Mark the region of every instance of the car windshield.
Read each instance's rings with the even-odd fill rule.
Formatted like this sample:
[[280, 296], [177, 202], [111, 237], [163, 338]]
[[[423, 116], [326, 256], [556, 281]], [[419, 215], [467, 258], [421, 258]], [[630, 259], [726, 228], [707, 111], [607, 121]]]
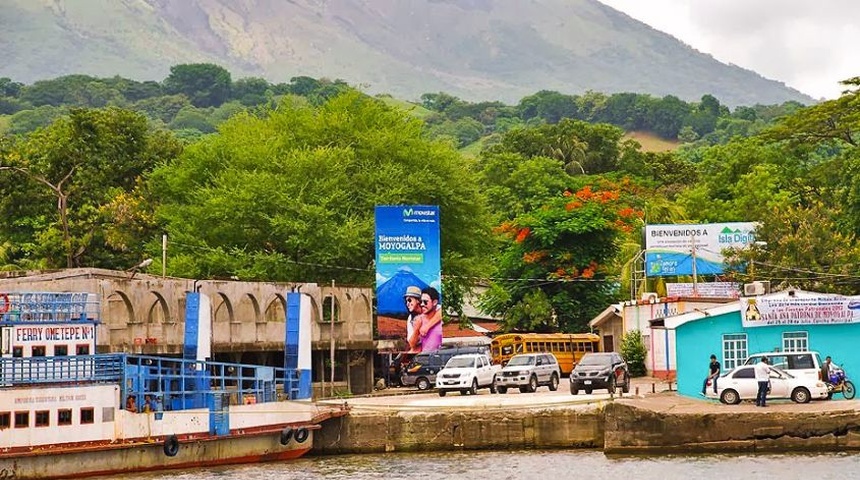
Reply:
[[611, 363], [610, 357], [607, 355], [587, 355], [582, 358], [579, 364], [580, 365], [594, 366], [607, 365]]
[[535, 358], [530, 356], [516, 356], [511, 358], [507, 365], [512, 366], [521, 366], [534, 365], [535, 361]]
[[475, 359], [472, 357], [459, 358], [455, 357], [450, 359], [446, 365], [446, 368], [460, 368], [464, 367], [469, 368], [474, 366]]

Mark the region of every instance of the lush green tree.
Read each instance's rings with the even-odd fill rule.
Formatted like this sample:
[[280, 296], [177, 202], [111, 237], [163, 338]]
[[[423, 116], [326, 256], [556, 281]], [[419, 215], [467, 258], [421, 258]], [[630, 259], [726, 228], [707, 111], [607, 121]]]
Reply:
[[184, 108], [178, 112], [175, 118], [170, 122], [169, 127], [175, 130], [193, 129], [205, 133], [211, 133], [215, 131], [214, 125], [210, 122], [209, 117], [206, 111], [190, 106]]
[[184, 94], [195, 107], [202, 107], [219, 106], [229, 99], [232, 83], [230, 72], [217, 65], [204, 63], [202, 64], [185, 64], [175, 65], [171, 67], [169, 76], [164, 80], [163, 85], [165, 92], [169, 94]]
[[648, 121], [649, 129], [664, 138], [671, 139], [676, 138], [685, 120], [690, 112], [690, 107], [687, 103], [672, 95], [668, 95], [653, 104], [648, 116]]
[[21, 83], [12, 81], [9, 77], [0, 77], [0, 96], [5, 96], [14, 98], [18, 96], [25, 85]]
[[23, 86], [20, 96], [21, 99], [35, 106], [39, 106], [48, 105], [57, 107], [61, 106], [78, 105], [75, 96], [88, 85], [99, 80], [94, 77], [86, 75], [68, 75], [53, 79], [36, 81], [33, 85]]
[[640, 330], [634, 330], [628, 332], [622, 337], [621, 352], [628, 365], [628, 370], [631, 377], [637, 377], [644, 376], [647, 372], [645, 363], [647, 351], [642, 334]]
[[259, 105], [267, 102], [272, 92], [270, 83], [266, 79], [255, 77], [249, 77], [240, 79], [234, 82], [232, 86], [231, 97], [246, 106], [250, 106]]
[[578, 118], [579, 109], [574, 96], [565, 95], [555, 91], [549, 91], [543, 90], [522, 99], [517, 108], [521, 118], [526, 120], [534, 118], [539, 118], [544, 120], [549, 123], [556, 123], [565, 118], [569, 118], [573, 119]]
[[149, 194], [161, 201], [158, 214], [173, 242], [169, 272], [190, 277], [226, 277], [235, 275], [239, 278], [372, 284], [374, 251], [374, 206], [386, 204], [439, 204], [442, 214], [442, 260], [446, 306], [456, 305], [457, 292], [473, 282], [468, 277], [482, 272], [488, 245], [488, 213], [473, 168], [449, 143], [427, 140], [422, 123], [407, 113], [356, 92], [348, 92], [318, 107], [289, 102], [254, 114], [239, 114], [220, 126], [219, 132], [188, 148], [178, 162], [159, 167], [150, 178]]
[[642, 212], [632, 207], [628, 184], [617, 185], [603, 182], [600, 186], [587, 184], [574, 193], [569, 191], [550, 200], [543, 206], [502, 224], [497, 230], [504, 239], [503, 249], [495, 262], [497, 267], [496, 280], [482, 301], [482, 309], [501, 318], [506, 330], [582, 332], [588, 330], [587, 323], [608, 304], [617, 298], [617, 271], [609, 268], [618, 254], [622, 239], [641, 226]]
[[22, 110], [10, 116], [7, 133], [12, 134], [25, 134], [33, 131], [39, 128], [46, 127], [58, 118], [67, 113], [68, 109], [65, 107], [55, 107], [48, 105], [44, 105], [31, 109]]
[[141, 112], [151, 119], [158, 120], [168, 125], [183, 108], [191, 107], [191, 103], [185, 95], [170, 95], [168, 96], [161, 96], [144, 99], [135, 103], [130, 107], [135, 111]]
[[116, 196], [133, 188], [137, 179], [154, 166], [178, 154], [178, 145], [168, 134], [151, 130], [145, 116], [118, 108], [98, 109], [75, 109], [46, 128], [37, 131], [11, 148], [2, 160], [3, 181], [8, 188], [0, 203], [0, 211], [13, 221], [6, 223], [0, 233], [0, 237], [15, 240], [20, 247], [18, 257], [48, 268], [90, 265], [111, 268], [125, 268], [132, 261], [139, 262], [143, 244], [127, 245], [116, 249], [105, 242], [105, 230], [113, 221], [103, 216], [100, 210]]
[[525, 159], [521, 154], [511, 153], [485, 153], [480, 159], [481, 183], [489, 200], [492, 211], [496, 213], [498, 221], [512, 220], [518, 216], [539, 208], [551, 199], [560, 196], [571, 184], [571, 179], [557, 160], [540, 156]]

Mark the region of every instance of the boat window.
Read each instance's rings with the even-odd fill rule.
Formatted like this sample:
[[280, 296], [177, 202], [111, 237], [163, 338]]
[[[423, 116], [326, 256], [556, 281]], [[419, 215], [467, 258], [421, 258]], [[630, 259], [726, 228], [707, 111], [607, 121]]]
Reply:
[[88, 408], [82, 408], [80, 412], [81, 414], [81, 424], [94, 424], [94, 409], [91, 407]]
[[54, 348], [54, 356], [67, 356], [68, 354], [68, 346], [64, 345], [55, 345]]
[[25, 428], [29, 427], [29, 412], [15, 412], [15, 428]]
[[89, 355], [90, 351], [89, 350], [89, 345], [83, 344], [85, 345], [77, 345], [76, 348], [76, 355]]
[[19, 358], [23, 357], [23, 347], [19, 346], [14, 346], [13, 349], [13, 357]]
[[72, 425], [72, 409], [59, 409], [58, 412], [57, 425]]
[[46, 356], [46, 347], [44, 346], [32, 346], [31, 349], [31, 356], [34, 357], [42, 357]]
[[11, 426], [11, 416], [10, 412], [0, 412], [0, 430], [7, 429]]
[[41, 411], [35, 411], [35, 427], [45, 427], [50, 425], [49, 416], [49, 411], [45, 410]]

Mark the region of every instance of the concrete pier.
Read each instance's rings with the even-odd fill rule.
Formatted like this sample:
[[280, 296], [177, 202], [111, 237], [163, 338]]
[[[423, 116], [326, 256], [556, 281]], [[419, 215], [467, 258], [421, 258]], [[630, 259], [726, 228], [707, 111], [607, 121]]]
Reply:
[[312, 454], [324, 454], [475, 450], [594, 448], [610, 453], [648, 453], [830, 451], [860, 450], [860, 402], [840, 400], [796, 404], [789, 401], [773, 401], [765, 410], [746, 403], [739, 405], [723, 405], [714, 401], [685, 398], [671, 392], [611, 398], [607, 395], [575, 396], [560, 391], [532, 394], [484, 395], [435, 399], [426, 394], [395, 400], [351, 401], [354, 408], [348, 416], [326, 422], [321, 431], [315, 433]]

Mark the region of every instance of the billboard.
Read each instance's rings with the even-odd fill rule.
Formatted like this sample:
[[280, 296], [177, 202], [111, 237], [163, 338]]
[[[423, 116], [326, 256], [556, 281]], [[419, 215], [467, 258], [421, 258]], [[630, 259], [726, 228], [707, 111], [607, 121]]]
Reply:
[[377, 311], [380, 315], [407, 317], [407, 341], [410, 351], [428, 351], [440, 347], [442, 340], [441, 299], [440, 214], [438, 206], [413, 205], [409, 206], [375, 206], [376, 235], [375, 243]]
[[742, 248], [755, 242], [754, 231], [758, 224], [754, 222], [732, 222], [734, 223], [650, 225], [645, 227], [645, 245], [646, 251], [645, 260], [646, 276], [662, 276], [692, 275], [694, 264], [697, 275], [714, 275], [724, 273], [722, 250], [730, 247]]
[[807, 296], [805, 297], [752, 297], [740, 299], [741, 307], [742, 324], [744, 328], [753, 327], [783, 325], [827, 325], [856, 323], [860, 322], [860, 296]]

